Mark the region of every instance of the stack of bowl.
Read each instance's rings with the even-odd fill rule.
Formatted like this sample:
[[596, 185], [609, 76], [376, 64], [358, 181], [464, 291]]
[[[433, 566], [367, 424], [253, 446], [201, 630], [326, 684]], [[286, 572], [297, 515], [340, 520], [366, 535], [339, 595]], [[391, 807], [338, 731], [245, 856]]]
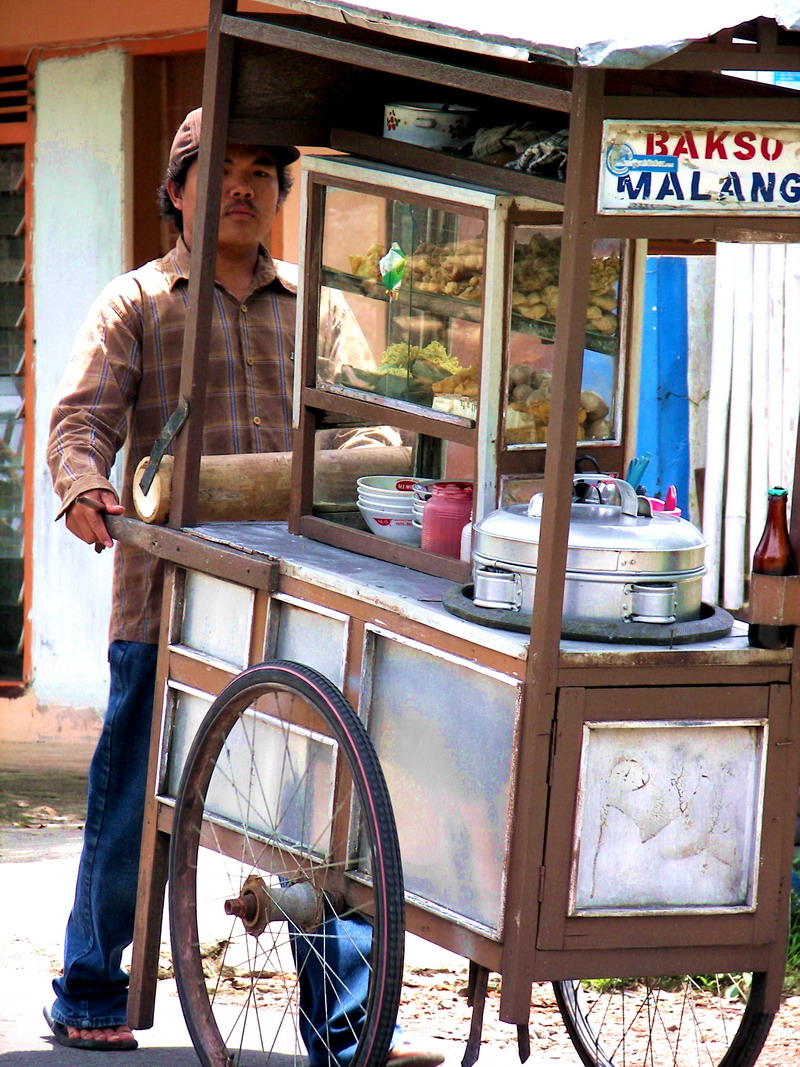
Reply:
[[421, 528], [412, 523], [413, 490], [418, 481], [408, 476], [368, 476], [357, 479], [357, 505], [369, 529], [380, 537], [412, 545], [420, 545]]

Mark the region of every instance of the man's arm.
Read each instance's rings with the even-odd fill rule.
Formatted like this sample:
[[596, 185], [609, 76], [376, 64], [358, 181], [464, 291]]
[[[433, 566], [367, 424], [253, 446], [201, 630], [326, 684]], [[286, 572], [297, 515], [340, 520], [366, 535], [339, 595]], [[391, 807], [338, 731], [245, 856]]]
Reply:
[[123, 510], [108, 477], [116, 455], [125, 440], [129, 410], [135, 399], [140, 378], [141, 330], [136, 305], [118, 296], [112, 300], [104, 295], [93, 306], [79, 333], [54, 405], [47, 448], [47, 459], [56, 492], [62, 501], [56, 518], [63, 514], [69, 531], [99, 551], [113, 543], [103, 519], [103, 513], [122, 514]]

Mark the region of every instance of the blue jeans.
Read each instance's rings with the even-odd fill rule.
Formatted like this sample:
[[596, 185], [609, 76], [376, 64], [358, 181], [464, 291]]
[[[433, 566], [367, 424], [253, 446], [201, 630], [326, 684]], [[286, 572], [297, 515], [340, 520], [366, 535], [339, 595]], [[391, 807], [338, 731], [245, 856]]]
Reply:
[[[118, 641], [109, 646], [110, 694], [104, 725], [89, 770], [87, 814], [75, 899], [66, 930], [63, 975], [52, 982], [56, 995], [51, 1018], [65, 1025], [87, 1028], [115, 1027], [126, 1023], [128, 976], [120, 967], [123, 951], [132, 942], [157, 654], [157, 645]], [[353, 1029], [363, 1018], [372, 927], [361, 918], [343, 920], [333, 917], [325, 922], [326, 939], [321, 933], [293, 937], [301, 983], [302, 1031], [312, 1062], [327, 1063], [327, 1050], [333, 1050], [343, 1067], [349, 1064], [355, 1049]], [[323, 941], [337, 949], [325, 951], [327, 979], [323, 975], [317, 945]], [[327, 1045], [321, 1045], [318, 1035], [327, 1033]]]
[[[331, 1052], [335, 1055], [337, 1067], [349, 1067], [356, 1050], [357, 1038], [366, 1017], [365, 1005], [368, 993], [368, 968], [366, 962], [370, 956], [372, 933], [371, 924], [359, 917], [344, 920], [330, 915], [313, 934], [302, 933], [296, 928], [290, 939], [300, 981], [300, 1011], [299, 1028], [312, 1066], [329, 1064]], [[391, 1046], [402, 1039], [402, 1030], [396, 1024]]]
[[87, 814], [74, 903], [66, 929], [63, 976], [53, 980], [56, 999], [52, 1009], [53, 1019], [64, 1024], [84, 1028], [116, 1027], [126, 1022], [128, 975], [120, 967], [123, 951], [132, 942], [155, 678], [157, 645], [117, 641], [109, 648], [110, 694], [103, 729], [89, 768]]

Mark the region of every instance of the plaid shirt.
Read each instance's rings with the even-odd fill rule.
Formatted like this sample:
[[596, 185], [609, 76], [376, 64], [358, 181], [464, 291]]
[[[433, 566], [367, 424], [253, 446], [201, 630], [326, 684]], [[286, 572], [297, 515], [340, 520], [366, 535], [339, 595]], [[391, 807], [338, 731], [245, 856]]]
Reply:
[[[128, 515], [135, 516], [131, 484], [137, 463], [145, 456], [178, 402], [183, 340], [188, 300], [189, 252], [182, 239], [168, 255], [113, 280], [95, 301], [79, 333], [55, 403], [46, 456], [62, 513], [78, 495], [90, 489], [113, 488], [108, 478], [116, 454], [125, 443], [121, 499]], [[262, 248], [249, 293], [241, 303], [219, 285], [215, 286], [202, 453], [209, 455], [291, 450], [292, 385], [297, 291]], [[147, 553], [117, 542], [115, 549], [110, 639], [157, 643], [160, 623], [163, 562]]]

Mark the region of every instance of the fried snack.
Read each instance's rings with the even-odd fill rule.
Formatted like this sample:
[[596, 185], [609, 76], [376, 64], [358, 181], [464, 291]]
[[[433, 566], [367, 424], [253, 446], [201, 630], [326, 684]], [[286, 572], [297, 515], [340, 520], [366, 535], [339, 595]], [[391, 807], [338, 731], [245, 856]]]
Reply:
[[432, 384], [433, 394], [451, 394], [477, 398], [478, 392], [478, 369], [476, 365], [470, 367], [461, 369], [449, 377]]
[[348, 258], [351, 272], [354, 276], [380, 281], [381, 277], [379, 265], [379, 261], [383, 253], [382, 246], [374, 243], [364, 255], [349, 254]]
[[[484, 263], [484, 239], [478, 238], [439, 245], [423, 241], [405, 261], [405, 282], [411, 290], [478, 302], [482, 299]], [[561, 240], [534, 231], [526, 242], [516, 242], [513, 259], [511, 305], [512, 313], [526, 320], [554, 322], [558, 312]], [[617, 288], [620, 275], [620, 258], [614, 254], [591, 261], [586, 326], [588, 330], [607, 336], [614, 335], [619, 327], [615, 313], [618, 303]], [[382, 254], [382, 247], [374, 244], [364, 256], [349, 255], [351, 272], [358, 277], [380, 281], [378, 262]]]

